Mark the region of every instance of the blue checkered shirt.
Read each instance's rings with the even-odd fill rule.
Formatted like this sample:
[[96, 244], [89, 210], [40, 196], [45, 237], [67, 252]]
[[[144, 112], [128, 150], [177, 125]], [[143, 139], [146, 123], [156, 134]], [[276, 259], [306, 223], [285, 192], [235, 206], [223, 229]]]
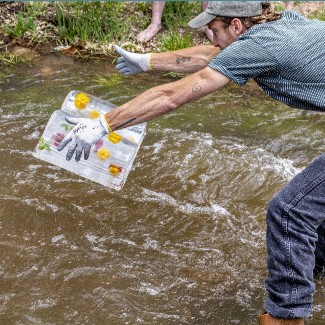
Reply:
[[303, 109], [325, 111], [325, 22], [314, 19], [310, 20], [292, 11], [285, 11], [280, 19], [276, 21], [253, 26], [219, 54], [210, 62], [209, 67], [220, 72], [238, 84], [245, 84], [249, 78], [253, 78], [258, 84], [269, 96], [290, 106]]

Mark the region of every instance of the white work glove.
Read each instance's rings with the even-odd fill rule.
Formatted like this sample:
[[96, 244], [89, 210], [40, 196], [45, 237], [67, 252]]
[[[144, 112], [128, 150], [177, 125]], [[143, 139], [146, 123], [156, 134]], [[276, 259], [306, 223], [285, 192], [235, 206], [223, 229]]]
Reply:
[[122, 56], [118, 58], [116, 68], [119, 72], [124, 74], [126, 75], [130, 75], [142, 73], [149, 70], [152, 70], [151, 63], [151, 54], [139, 54], [126, 51], [116, 45], [114, 45], [114, 47], [117, 53], [121, 55]]
[[80, 161], [81, 155], [84, 150], [84, 158], [86, 161], [89, 157], [91, 146], [97, 142], [101, 138], [106, 134], [110, 132], [106, 123], [104, 115], [102, 115], [95, 119], [81, 118], [67, 117], [65, 118], [67, 122], [76, 125], [64, 138], [57, 148], [60, 152], [68, 143], [70, 143], [66, 157], [69, 162], [76, 151], [75, 158], [76, 161]]

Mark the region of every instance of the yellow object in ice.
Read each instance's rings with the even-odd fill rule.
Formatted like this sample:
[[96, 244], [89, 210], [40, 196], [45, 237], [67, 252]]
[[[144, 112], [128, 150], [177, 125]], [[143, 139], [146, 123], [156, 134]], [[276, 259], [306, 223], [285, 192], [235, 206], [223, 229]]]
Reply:
[[78, 93], [75, 98], [74, 102], [76, 107], [81, 110], [85, 109], [87, 105], [90, 101], [90, 98], [84, 93]]
[[97, 153], [98, 158], [102, 160], [104, 160], [108, 159], [110, 155], [110, 151], [108, 149], [104, 148], [100, 148]]
[[121, 141], [122, 140], [122, 136], [118, 135], [117, 133], [111, 132], [108, 136], [108, 140], [115, 144]]
[[122, 168], [116, 165], [112, 164], [109, 167], [109, 171], [113, 176], [117, 176], [122, 170]]
[[89, 117], [92, 119], [94, 119], [99, 117], [100, 115], [101, 114], [97, 111], [96, 110], [92, 110], [91, 112], [90, 110]]

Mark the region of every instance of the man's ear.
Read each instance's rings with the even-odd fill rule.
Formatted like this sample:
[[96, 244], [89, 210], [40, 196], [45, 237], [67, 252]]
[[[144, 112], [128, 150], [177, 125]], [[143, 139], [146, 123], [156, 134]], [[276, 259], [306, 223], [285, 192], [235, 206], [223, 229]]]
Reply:
[[231, 21], [231, 25], [233, 29], [233, 30], [237, 36], [241, 35], [243, 33], [247, 30], [245, 26], [241, 21], [240, 19], [236, 18], [235, 18]]

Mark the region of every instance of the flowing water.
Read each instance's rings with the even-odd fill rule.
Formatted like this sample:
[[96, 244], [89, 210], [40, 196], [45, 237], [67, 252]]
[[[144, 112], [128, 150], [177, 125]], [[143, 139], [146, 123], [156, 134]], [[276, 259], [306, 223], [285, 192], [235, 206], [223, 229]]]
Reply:
[[[268, 201], [298, 172], [325, 150], [324, 137], [325, 116], [289, 108], [265, 96], [253, 82], [241, 87], [234, 85], [148, 123], [148, 131], [123, 190], [119, 193], [33, 158], [32, 153], [52, 112], [58, 108], [70, 90], [81, 90], [118, 105], [123, 103], [150, 87], [172, 81], [170, 77], [162, 75], [145, 75], [134, 77], [120, 77], [109, 62], [79, 61], [63, 56], [52, 55], [44, 57], [30, 65], [22, 64], [12, 67], [2, 67], [0, 71], [1, 160], [0, 211], [1, 233], [0, 237], [1, 263], [0, 324], [117, 324], [196, 324], [255, 324], [265, 298], [264, 281], [266, 274], [265, 213]], [[314, 312], [307, 324], [319, 325], [325, 323], [325, 279], [316, 279], [317, 290], [314, 299]]]

